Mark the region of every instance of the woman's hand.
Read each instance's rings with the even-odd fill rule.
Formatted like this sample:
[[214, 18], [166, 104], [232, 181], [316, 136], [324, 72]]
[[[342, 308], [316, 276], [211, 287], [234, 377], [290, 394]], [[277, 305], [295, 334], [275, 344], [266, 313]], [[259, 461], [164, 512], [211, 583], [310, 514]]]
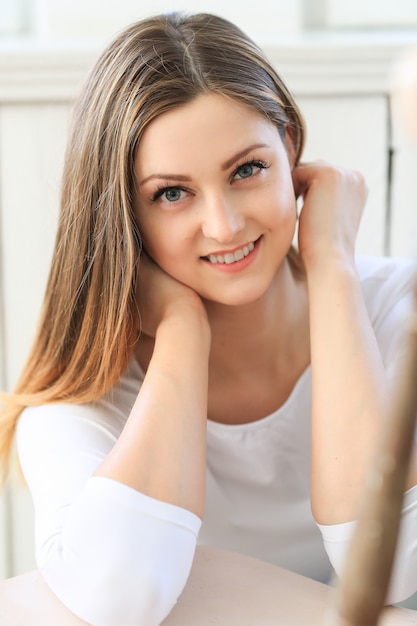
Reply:
[[294, 169], [293, 174], [294, 187], [296, 195], [304, 200], [299, 222], [299, 250], [307, 272], [321, 262], [329, 263], [329, 261], [339, 259], [353, 263], [355, 243], [360, 222], [367, 195], [367, 188], [363, 177], [358, 171], [334, 167], [323, 161], [301, 164]]
[[140, 331], [145, 334], [154, 337], [161, 321], [171, 314], [183, 315], [194, 314], [204, 320], [208, 318], [202, 301], [198, 294], [190, 288], [174, 279], [160, 268], [146, 253], [141, 253], [136, 295], [140, 318]]

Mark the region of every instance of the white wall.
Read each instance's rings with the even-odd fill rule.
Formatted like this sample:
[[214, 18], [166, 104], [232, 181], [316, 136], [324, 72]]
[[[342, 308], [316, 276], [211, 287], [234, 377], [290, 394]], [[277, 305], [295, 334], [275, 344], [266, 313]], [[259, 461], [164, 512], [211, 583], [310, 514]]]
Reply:
[[345, 0], [331, 0], [327, 3], [327, 25], [331, 27], [374, 27], [376, 23], [380, 27], [409, 27], [417, 22], [417, 4], [415, 0]]
[[[303, 0], [264, 0], [261, 10], [251, 2], [232, 0], [225, 2], [221, 0], [144, 0], [140, 2], [136, 0], [109, 0], [105, 2], [101, 0], [16, 0], [21, 3], [21, 13], [27, 16], [25, 21], [30, 21], [32, 30], [38, 36], [49, 38], [107, 38], [128, 23], [151, 14], [170, 11], [183, 11], [188, 12], [205, 11], [218, 14], [234, 21], [253, 35], [275, 36], [279, 34], [291, 34], [300, 31], [303, 22], [302, 11]], [[4, 4], [5, 21], [17, 23], [16, 12]], [[9, 2], [11, 0], [0, 0], [0, 12], [2, 3]]]
[[413, 0], [349, 0], [265, 0], [258, 6], [251, 0], [165, 0], [108, 0], [104, 2], [100, 0], [0, 0], [0, 36], [21, 33], [52, 39], [68, 38], [107, 39], [129, 22], [153, 13], [179, 10], [191, 12], [204, 11], [216, 13], [234, 21], [255, 38], [266, 40], [270, 37], [287, 36], [302, 32], [306, 28], [336, 29], [357, 28], [385, 28], [417, 26], [417, 3]]

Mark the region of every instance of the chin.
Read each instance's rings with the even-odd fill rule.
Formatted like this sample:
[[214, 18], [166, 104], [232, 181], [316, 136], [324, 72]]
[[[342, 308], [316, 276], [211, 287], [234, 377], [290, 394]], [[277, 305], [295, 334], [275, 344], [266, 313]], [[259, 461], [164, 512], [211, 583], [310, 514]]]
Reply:
[[260, 300], [266, 293], [271, 284], [271, 283], [260, 285], [259, 283], [251, 288], [242, 288], [233, 290], [233, 292], [213, 294], [205, 293], [200, 295], [206, 302], [210, 302], [221, 305], [228, 306], [246, 306], [254, 303]]

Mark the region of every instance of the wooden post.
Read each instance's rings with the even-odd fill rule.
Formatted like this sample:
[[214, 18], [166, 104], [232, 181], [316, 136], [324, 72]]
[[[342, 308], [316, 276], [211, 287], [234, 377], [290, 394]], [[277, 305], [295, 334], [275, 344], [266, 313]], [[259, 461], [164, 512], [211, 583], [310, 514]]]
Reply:
[[392, 408], [387, 414], [376, 456], [365, 486], [363, 505], [353, 537], [336, 597], [336, 607], [330, 618], [332, 626], [376, 626], [386, 598], [395, 552], [403, 499], [414, 438], [417, 409], [417, 311], [411, 318], [407, 336], [407, 347], [402, 375], [395, 393]]

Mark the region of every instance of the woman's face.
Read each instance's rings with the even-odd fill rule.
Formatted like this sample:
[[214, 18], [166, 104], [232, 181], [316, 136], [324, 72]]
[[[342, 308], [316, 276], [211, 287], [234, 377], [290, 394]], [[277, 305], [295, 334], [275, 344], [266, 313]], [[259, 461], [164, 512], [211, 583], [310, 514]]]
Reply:
[[250, 108], [220, 95], [211, 94], [200, 96], [187, 105], [161, 115], [147, 127], [140, 143], [135, 164], [137, 187], [135, 206], [145, 250], [163, 270], [179, 281], [189, 286], [206, 299], [227, 304], [244, 304], [259, 298], [268, 288], [278, 269], [285, 261], [294, 233], [296, 218], [296, 206], [288, 154], [276, 127]]

